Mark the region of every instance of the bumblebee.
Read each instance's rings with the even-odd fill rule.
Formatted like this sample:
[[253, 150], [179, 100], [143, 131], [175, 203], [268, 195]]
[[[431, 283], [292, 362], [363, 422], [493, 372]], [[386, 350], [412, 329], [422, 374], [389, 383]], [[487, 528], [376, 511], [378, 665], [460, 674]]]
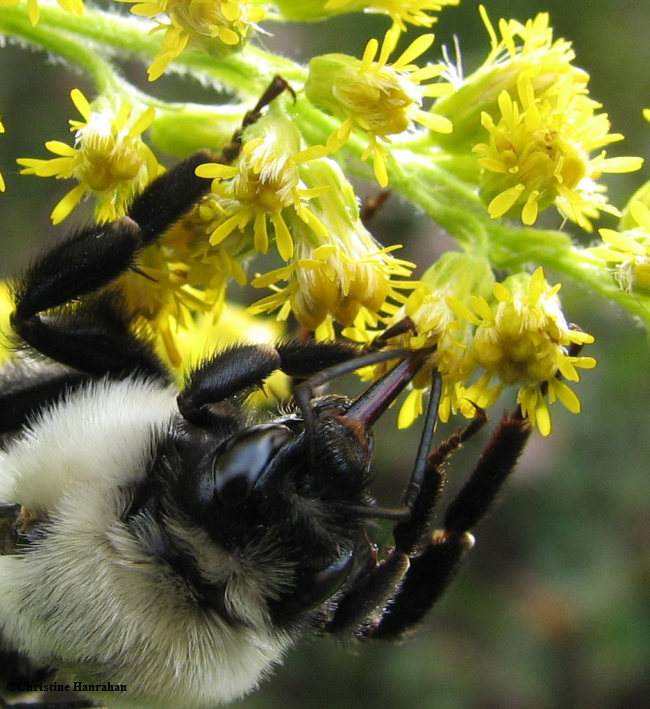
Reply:
[[[345, 342], [286, 341], [273, 346], [241, 344], [204, 359], [180, 388], [146, 336], [134, 330], [111, 283], [129, 269], [137, 269], [138, 253], [156, 240], [200, 199], [210, 183], [194, 174], [198, 164], [229, 159], [203, 151], [177, 164], [136, 197], [125, 217], [78, 230], [35, 260], [15, 285], [11, 326], [24, 351], [0, 372], [0, 496], [6, 540], [0, 558], [0, 643], [16, 674], [80, 690], [106, 706], [211, 707], [229, 702], [255, 689], [302, 637], [313, 632], [363, 639], [398, 639], [419, 622], [446, 587], [464, 553], [473, 545], [470, 531], [494, 499], [525, 445], [530, 424], [517, 413], [502, 419], [476, 467], [434, 531], [433, 514], [444, 483], [444, 461], [484, 423], [482, 412], [463, 430], [436, 446], [432, 441], [441, 381], [435, 376], [422, 436], [401, 502], [391, 509], [378, 505], [370, 495], [374, 453], [371, 427], [424, 363], [426, 356], [389, 347], [390, 335], [367, 351]], [[241, 406], [245, 396], [278, 369], [297, 380], [294, 405], [274, 418], [254, 415]], [[386, 359], [395, 366], [356, 399], [317, 392], [341, 375]], [[380, 556], [369, 539], [373, 519], [391, 519], [395, 546]]]

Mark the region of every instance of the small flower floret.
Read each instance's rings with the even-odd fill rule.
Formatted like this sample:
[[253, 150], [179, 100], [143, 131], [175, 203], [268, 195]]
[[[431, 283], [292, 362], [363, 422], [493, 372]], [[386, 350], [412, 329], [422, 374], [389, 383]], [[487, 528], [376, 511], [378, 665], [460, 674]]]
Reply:
[[448, 132], [452, 130], [451, 121], [422, 108], [423, 98], [442, 95], [452, 87], [445, 83], [423, 84], [443, 73], [443, 64], [420, 67], [412, 63], [432, 45], [434, 36], [430, 34], [420, 35], [391, 65], [387, 62], [395, 48], [399, 37], [399, 27], [394, 25], [385, 35], [382, 45], [375, 39], [368, 41], [361, 61], [342, 54], [328, 54], [313, 58], [309, 65], [309, 78], [305, 87], [307, 95], [312, 102], [343, 121], [342, 125], [328, 138], [327, 147], [333, 152], [341, 148], [348, 140], [353, 129], [365, 132], [370, 138], [368, 146], [361, 156], [362, 160], [372, 157], [375, 177], [381, 186], [388, 185], [385, 143], [390, 143], [391, 138], [413, 127], [413, 123], [418, 123], [433, 131]]
[[219, 244], [237, 230], [241, 233], [252, 224], [254, 248], [261, 253], [267, 253], [269, 246], [268, 222], [272, 224], [277, 250], [285, 261], [292, 257], [294, 248], [293, 240], [286, 222], [286, 214], [292, 212], [317, 233], [324, 233], [325, 229], [310, 209], [309, 202], [322, 191], [322, 187], [306, 185], [302, 178], [301, 166], [326, 152], [322, 145], [302, 150], [300, 133], [288, 117], [271, 113], [261, 119], [246, 131], [240, 155], [233, 165], [206, 163], [195, 170], [198, 176], [213, 179], [212, 191], [216, 208], [205, 214], [212, 224], [209, 242], [214, 245]]
[[574, 382], [579, 380], [578, 368], [594, 368], [594, 358], [576, 355], [582, 345], [593, 342], [593, 337], [577, 329], [569, 327], [562, 312], [557, 294], [560, 285], [548, 286], [541, 266], [532, 275], [519, 274], [493, 286], [493, 300], [475, 296], [471, 298], [469, 308], [457, 301], [449, 301], [457, 314], [476, 325], [470, 355], [478, 370], [483, 370], [478, 379], [467, 388], [466, 396], [478, 406], [487, 407], [495, 401], [507, 385], [518, 386], [517, 400], [524, 415], [546, 436], [551, 432], [551, 421], [546, 399], [552, 404], [557, 398], [573, 413], [580, 412], [580, 401], [564, 380]]
[[313, 230], [296, 212], [287, 214], [295, 249], [287, 265], [255, 278], [252, 283], [255, 287], [271, 287], [275, 292], [252, 305], [251, 313], [278, 311], [278, 319], [286, 319], [292, 311], [300, 323], [316, 333], [317, 339], [331, 339], [334, 335], [333, 322], [353, 326], [360, 331], [376, 325], [378, 312], [394, 312], [395, 306], [389, 301], [404, 302], [400, 290], [415, 287], [403, 279], [409, 278], [413, 265], [392, 256], [389, 248], [381, 248], [361, 223], [353, 189], [336, 163], [324, 158], [303, 165], [305, 181], [327, 187], [310, 203], [310, 208], [323, 230]]
[[634, 227], [620, 231], [605, 228], [598, 230], [602, 240], [602, 244], [589, 249], [590, 253], [613, 267], [615, 278], [623, 290], [630, 291], [636, 287], [650, 292], [650, 210], [647, 205], [640, 201], [631, 201], [629, 208], [630, 215]]
[[83, 120], [70, 120], [71, 130], [75, 132], [74, 147], [60, 141], [47, 141], [44, 147], [59, 157], [48, 159], [21, 158], [17, 162], [24, 167], [21, 173], [60, 179], [75, 178], [78, 183], [55, 207], [51, 214], [53, 223], [58, 223], [68, 216], [86, 193], [93, 194], [97, 200], [96, 214], [98, 221], [109, 221], [123, 215], [132, 198], [161, 173], [162, 169], [151, 150], [142, 140], [141, 135], [153, 121], [154, 109], [150, 108], [135, 116], [131, 104], [106, 96], [100, 97], [91, 105], [81, 91], [73, 89], [71, 97]]
[[264, 9], [250, 2], [233, 0], [116, 0], [120, 2], [135, 3], [131, 10], [133, 14], [154, 19], [157, 24], [153, 31], [159, 30], [165, 32], [161, 49], [148, 70], [149, 80], [153, 81], [161, 76], [167, 67], [188, 45], [211, 52], [232, 49], [240, 46], [266, 14]]
[[490, 217], [519, 217], [527, 226], [535, 223], [540, 212], [552, 205], [565, 217], [588, 231], [592, 229], [591, 221], [603, 212], [619, 215], [618, 210], [607, 202], [605, 186], [598, 182], [604, 173], [619, 173], [639, 170], [643, 160], [636, 157], [608, 157], [604, 148], [624, 137], [611, 132], [608, 116], [598, 111], [602, 107], [588, 95], [589, 74], [573, 64], [575, 54], [570, 43], [561, 38], [554, 39], [547, 12], [525, 22], [500, 20], [496, 31], [482, 6], [481, 14], [491, 40], [491, 51], [481, 67], [465, 79], [459, 79], [456, 93], [437, 101], [434, 107], [437, 112], [454, 117], [454, 134], [441, 143], [448, 149], [457, 152], [471, 148], [478, 157], [477, 179]]

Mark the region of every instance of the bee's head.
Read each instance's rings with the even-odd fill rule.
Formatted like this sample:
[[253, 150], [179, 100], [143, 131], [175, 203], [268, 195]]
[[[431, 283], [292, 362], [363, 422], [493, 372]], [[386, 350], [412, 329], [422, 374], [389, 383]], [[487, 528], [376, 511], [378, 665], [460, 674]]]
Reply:
[[348, 575], [365, 520], [354, 511], [369, 505], [367, 487], [373, 451], [371, 431], [345, 418], [349, 403], [344, 398], [327, 396], [313, 401], [314, 431], [306, 431], [302, 417], [293, 414], [231, 432], [222, 440], [198, 431], [175, 452], [183, 457], [167, 467], [178, 472], [166, 486], [163, 505], [172, 545], [181, 549], [184, 557], [194, 557], [200, 575], [218, 582], [219, 587], [229, 578], [240, 589], [250, 583], [262, 590], [267, 603], [294, 619], [332, 595]]

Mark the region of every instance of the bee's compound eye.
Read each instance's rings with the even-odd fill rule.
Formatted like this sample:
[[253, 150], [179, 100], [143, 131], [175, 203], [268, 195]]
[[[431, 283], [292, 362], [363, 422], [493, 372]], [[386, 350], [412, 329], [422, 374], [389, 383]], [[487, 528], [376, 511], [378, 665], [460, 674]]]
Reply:
[[213, 463], [214, 492], [222, 503], [229, 506], [235, 506], [244, 502], [249, 496], [259, 478], [275, 454], [293, 436], [287, 426], [276, 424], [263, 424], [251, 428], [232, 438], [218, 451]]

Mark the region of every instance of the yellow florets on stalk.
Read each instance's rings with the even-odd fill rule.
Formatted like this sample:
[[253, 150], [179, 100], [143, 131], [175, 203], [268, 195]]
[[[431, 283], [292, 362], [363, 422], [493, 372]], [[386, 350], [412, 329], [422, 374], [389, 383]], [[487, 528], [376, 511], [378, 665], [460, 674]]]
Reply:
[[72, 101], [84, 120], [70, 120], [71, 129], [75, 134], [74, 146], [58, 141], [47, 141], [44, 147], [59, 157], [48, 159], [21, 158], [17, 162], [25, 168], [20, 173], [60, 179], [75, 179], [78, 184], [60, 200], [51, 213], [52, 223], [57, 224], [67, 217], [85, 195], [89, 194], [97, 198], [96, 215], [98, 221], [109, 221], [123, 215], [134, 196], [163, 171], [149, 147], [143, 142], [141, 136], [154, 119], [154, 109], [150, 107], [140, 114], [134, 114], [132, 104], [110, 96], [101, 96], [91, 105], [81, 91], [74, 89], [71, 93]]
[[465, 396], [478, 406], [487, 407], [494, 403], [506, 386], [518, 386], [517, 401], [524, 415], [546, 436], [551, 432], [551, 421], [546, 398], [552, 403], [559, 399], [570, 412], [580, 412], [580, 400], [563, 380], [574, 382], [579, 380], [578, 368], [591, 369], [596, 365], [594, 358], [573, 354], [583, 345], [593, 342], [594, 337], [568, 325], [562, 311], [557, 293], [561, 285], [550, 286], [545, 279], [541, 266], [532, 275], [521, 273], [510, 277], [502, 283], [494, 283], [492, 299], [472, 295], [468, 306], [454, 299], [448, 302], [458, 315], [476, 326], [469, 354], [480, 377], [467, 388]]
[[148, 69], [149, 80], [153, 81], [160, 77], [171, 62], [183, 52], [187, 46], [211, 53], [229, 51], [240, 46], [257, 26], [266, 14], [264, 9], [249, 2], [232, 0], [115, 0], [119, 2], [135, 3], [131, 10], [133, 14], [150, 18], [156, 22], [155, 31], [165, 31], [162, 48]]
[[[210, 162], [197, 167], [196, 176], [210, 180], [210, 191], [153, 245], [143, 250], [133, 268], [108, 287], [118, 289], [133, 326], [151, 336], [162, 356], [179, 371], [229, 306], [226, 295], [229, 279], [248, 284], [247, 266], [254, 255], [277, 251], [276, 264], [251, 278], [252, 287], [270, 291], [248, 308], [247, 315], [273, 314], [279, 323], [292, 316], [319, 341], [341, 335], [368, 347], [383, 346], [382, 332], [400, 322], [408, 323], [387, 345], [426, 353], [426, 361], [412, 381], [398, 421], [406, 427], [420, 414], [434, 374], [443, 383], [437, 417], [446, 422], [455, 412], [471, 418], [478, 407], [490, 407], [506, 387], [515, 387], [521, 412], [546, 436], [552, 428], [548, 404], [558, 399], [572, 412], [580, 411], [580, 401], [566, 382], [578, 381], [578, 370], [595, 366], [593, 358], [579, 356], [579, 348], [594, 339], [566, 324], [555, 286], [548, 285], [541, 268], [496, 282], [490, 258], [506, 270], [528, 259], [499, 256], [510, 230], [489, 218], [517, 217], [530, 226], [549, 205], [586, 230], [601, 211], [616, 214], [598, 181], [603, 173], [638, 169], [639, 158], [607, 158], [605, 147], [620, 139], [587, 91], [588, 73], [575, 67], [571, 43], [555, 38], [545, 13], [525, 23], [501, 20], [496, 30], [481, 10], [493, 46], [481, 68], [454, 86], [444, 80], [453, 74], [444, 63], [417, 66], [434, 42], [433, 33], [420, 34], [391, 62], [405, 24], [429, 28], [435, 20], [431, 13], [455, 2], [378, 2], [363, 7], [388, 15], [393, 23], [382, 40], [370, 39], [360, 60], [340, 53], [314, 57], [307, 68], [292, 64], [293, 104], [279, 100], [248, 114], [238, 105], [244, 125], [224, 153], [232, 163]], [[132, 199], [164, 170], [142, 138], [154, 119], [154, 110], [106, 94], [91, 103], [77, 90], [71, 94], [82, 120], [71, 121], [75, 143], [47, 142], [54, 159], [20, 159], [24, 173], [78, 181], [51, 213], [55, 224], [65, 218], [86, 194], [96, 197], [98, 221], [111, 221], [125, 214]], [[443, 224], [457, 235], [471, 223], [472, 235], [462, 246], [476, 252], [445, 254], [417, 282], [411, 279], [415, 267], [375, 241], [360, 217], [358, 201], [342, 167], [351, 159], [372, 161], [374, 177], [383, 187], [392, 178], [397, 188], [433, 214], [452, 204], [468, 205], [468, 224]], [[135, 3], [133, 13], [153, 20], [155, 31], [163, 32], [162, 48], [148, 70], [153, 81], [187, 47], [222, 56], [230, 50], [245, 50], [226, 59], [227, 72], [248, 70], [265, 52], [243, 46], [265, 13], [258, 0], [147, 0]], [[619, 232], [600, 230], [606, 245], [592, 248], [590, 266], [599, 258], [616, 267], [619, 281], [644, 288], [648, 282], [650, 209], [634, 203], [629, 210], [637, 225]], [[356, 0], [324, 0], [300, 5], [304, 12], [319, 15], [360, 9]], [[201, 114], [211, 136], [223, 130], [216, 105]], [[431, 204], [409, 192], [407, 181], [422, 174]], [[260, 79], [256, 76], [238, 86], [223, 84], [247, 97]], [[157, 101], [169, 122], [184, 111]], [[523, 241], [537, 230], [520, 230]], [[371, 376], [381, 376], [383, 365], [376, 366]], [[144, 94], [126, 92], [147, 104]]]
[[607, 114], [597, 112], [602, 106], [588, 96], [589, 74], [573, 65], [575, 55], [569, 41], [554, 38], [547, 13], [541, 13], [525, 23], [501, 20], [496, 31], [482, 6], [481, 14], [491, 39], [491, 51], [481, 67], [461, 82], [455, 94], [436, 102], [435, 110], [454, 119], [455, 133], [445, 145], [453, 151], [471, 148], [478, 157], [479, 173], [477, 177], [490, 217], [519, 216], [525, 225], [534, 225], [541, 211], [554, 204], [562, 215], [590, 232], [591, 220], [603, 212], [619, 214], [618, 210], [607, 202], [605, 186], [597, 182], [603, 174], [629, 172], [640, 168], [642, 160], [636, 157], [607, 158], [604, 147], [623, 138], [621, 134], [611, 132]]
[[210, 244], [217, 245], [235, 231], [242, 232], [252, 225], [254, 249], [265, 254], [269, 247], [268, 222], [272, 225], [277, 251], [285, 261], [291, 258], [294, 250], [293, 239], [286, 220], [289, 213], [295, 215], [316, 233], [324, 234], [326, 230], [310, 208], [310, 201], [322, 191], [322, 186], [305, 184], [302, 174], [302, 166], [326, 152], [321, 146], [303, 149], [300, 132], [288, 117], [269, 113], [248, 129], [244, 135], [241, 153], [233, 165], [208, 163], [197, 168], [197, 175], [212, 179], [213, 208], [210, 212], [204, 211], [205, 218], [210, 224]]
[[362, 161], [372, 157], [375, 177], [382, 187], [388, 184], [386, 144], [418, 123], [429, 130], [447, 133], [452, 130], [452, 121], [422, 108], [424, 97], [442, 96], [452, 88], [446, 83], [424, 83], [440, 76], [444, 70], [444, 64], [430, 65], [420, 68], [412, 63], [430, 47], [434, 39], [432, 34], [419, 35], [393, 63], [387, 61], [396, 47], [400, 32], [398, 25], [394, 25], [385, 34], [381, 47], [376, 39], [371, 39], [366, 46], [361, 60], [342, 54], [327, 54], [313, 58], [309, 64], [309, 76], [305, 89], [308, 98], [316, 105], [344, 122], [328, 139], [327, 146], [331, 153], [339, 150], [348, 140], [353, 131], [361, 131], [369, 137], [368, 146], [361, 156]]
[[416, 287], [408, 279], [414, 265], [391, 256], [392, 249], [381, 247], [362, 224], [353, 189], [336, 163], [328, 159], [318, 159], [304, 165], [303, 172], [305, 181], [325, 187], [310, 203], [310, 209], [322, 229], [315, 230], [296, 213], [289, 212], [288, 221], [295, 249], [287, 265], [255, 278], [251, 284], [257, 288], [272, 287], [275, 293], [255, 303], [249, 311], [256, 313], [278, 311], [277, 319], [284, 320], [292, 312], [302, 325], [316, 333], [317, 340], [334, 338], [334, 322], [364, 330], [369, 327], [376, 327], [379, 313], [391, 314], [405, 297], [399, 291]]
[[[389, 322], [389, 327], [407, 318], [410, 326], [403, 334], [390, 340], [391, 346], [430, 350], [425, 365], [412, 381], [398, 418], [399, 427], [407, 427], [422, 413], [424, 395], [431, 385], [432, 369], [441, 377], [442, 390], [438, 413], [440, 421], [447, 421], [454, 412], [473, 418], [477, 407], [490, 408], [507, 387], [517, 387], [516, 400], [524, 416], [546, 436], [551, 432], [551, 422], [548, 404], [560, 400], [573, 414], [581, 411], [578, 398], [565, 381], [579, 381], [578, 369], [590, 369], [596, 365], [594, 358], [577, 355], [583, 345], [593, 342], [593, 337], [567, 324], [557, 295], [560, 285], [549, 286], [540, 267], [531, 275], [524, 273], [513, 275], [501, 283], [496, 282], [488, 263], [481, 257], [468, 254], [447, 253], [423, 277], [423, 286], [414, 292]], [[347, 332], [354, 339], [369, 343], [379, 332], [360, 337], [353, 332]], [[372, 375], [375, 379], [384, 372], [384, 364], [375, 368]]]

